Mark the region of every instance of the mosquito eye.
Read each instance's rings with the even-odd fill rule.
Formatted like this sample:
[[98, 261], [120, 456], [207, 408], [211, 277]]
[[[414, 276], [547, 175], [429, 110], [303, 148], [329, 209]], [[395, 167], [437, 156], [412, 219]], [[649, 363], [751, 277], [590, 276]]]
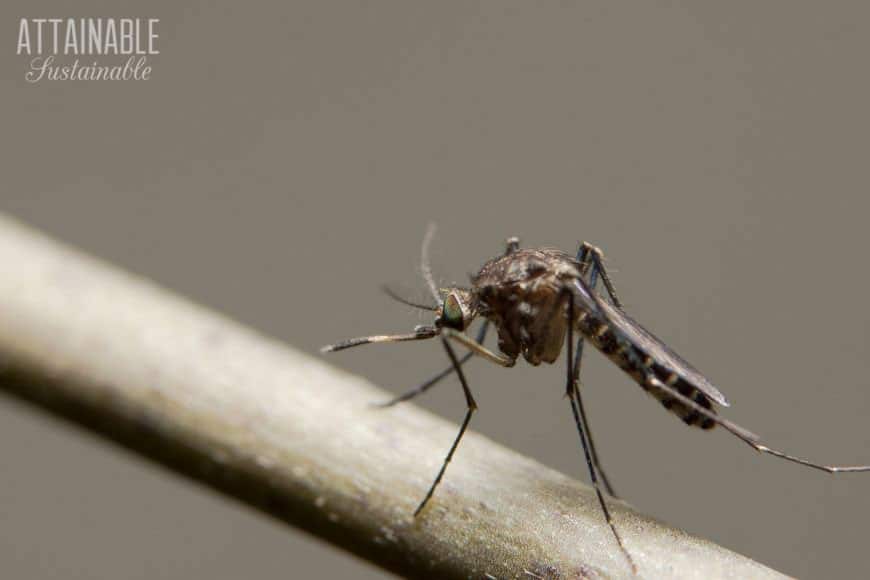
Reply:
[[447, 324], [452, 327], [462, 327], [463, 317], [462, 309], [459, 302], [453, 294], [449, 294], [445, 301], [443, 309], [443, 316]]

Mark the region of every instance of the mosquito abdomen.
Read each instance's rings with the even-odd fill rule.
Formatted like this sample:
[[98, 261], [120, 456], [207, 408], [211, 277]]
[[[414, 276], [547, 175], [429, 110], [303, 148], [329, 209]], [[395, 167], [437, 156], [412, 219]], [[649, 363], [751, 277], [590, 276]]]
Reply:
[[685, 397], [690, 398], [706, 409], [715, 412], [711, 400], [679, 375], [657, 363], [638, 347], [619, 337], [609, 325], [596, 317], [584, 312], [578, 317], [577, 328], [600, 351], [630, 376], [647, 392], [659, 401], [665, 409], [676, 415], [686, 424], [706, 430], [712, 429], [715, 425], [714, 421], [679, 401], [665, 390], [650, 383], [650, 376], [665, 384], [674, 387]]

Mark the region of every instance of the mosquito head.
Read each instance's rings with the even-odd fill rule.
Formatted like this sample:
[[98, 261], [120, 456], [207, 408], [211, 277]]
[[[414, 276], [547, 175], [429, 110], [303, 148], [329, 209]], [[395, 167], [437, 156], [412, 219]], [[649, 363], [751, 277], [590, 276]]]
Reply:
[[436, 311], [438, 315], [435, 321], [436, 328], [448, 328], [463, 331], [469, 326], [477, 314], [474, 304], [474, 298], [472, 292], [467, 289], [454, 287], [440, 290], [444, 297], [438, 310]]
[[433, 326], [423, 325], [417, 326], [411, 334], [375, 335], [346, 340], [322, 347], [321, 352], [332, 352], [366, 344], [411, 341], [431, 339], [442, 334], [442, 329], [450, 329], [464, 331], [471, 323], [477, 315], [476, 299], [473, 292], [467, 288], [454, 287], [438, 290], [434, 280], [429, 262], [428, 249], [434, 236], [435, 228], [431, 223], [425, 234], [422, 251], [422, 273], [436, 304], [431, 305], [404, 298], [385, 285], [382, 289], [393, 299], [408, 306], [415, 308], [434, 312], [436, 316]]

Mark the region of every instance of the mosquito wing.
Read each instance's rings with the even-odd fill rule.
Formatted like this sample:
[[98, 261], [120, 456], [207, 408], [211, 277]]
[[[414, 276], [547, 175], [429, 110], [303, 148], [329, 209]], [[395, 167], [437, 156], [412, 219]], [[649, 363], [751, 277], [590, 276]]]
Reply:
[[579, 280], [575, 287], [579, 290], [579, 303], [590, 307], [594, 301], [595, 309], [607, 322], [610, 326], [621, 334], [625, 340], [632, 344], [652, 358], [660, 365], [675, 373], [698, 390], [718, 404], [726, 407], [730, 405], [725, 397], [704, 375], [671, 349], [661, 340], [621, 310], [610, 304], [588, 288], [582, 280]]

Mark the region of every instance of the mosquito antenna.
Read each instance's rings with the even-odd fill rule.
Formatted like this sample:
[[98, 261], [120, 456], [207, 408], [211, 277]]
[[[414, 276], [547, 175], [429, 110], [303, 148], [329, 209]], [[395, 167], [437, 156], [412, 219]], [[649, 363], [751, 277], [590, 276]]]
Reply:
[[431, 270], [429, 255], [429, 248], [436, 232], [436, 226], [433, 221], [428, 225], [423, 242], [421, 252], [421, 268], [422, 274], [426, 282], [433, 297], [437, 303], [442, 302]]
[[325, 353], [334, 352], [361, 345], [376, 343], [387, 343], [429, 339], [439, 334], [438, 328], [430, 326], [418, 326], [413, 333], [406, 334], [386, 335], [375, 335], [350, 339], [322, 347], [321, 352]]
[[381, 289], [391, 298], [399, 302], [408, 306], [428, 311], [437, 312], [438, 308], [435, 306], [415, 302], [405, 298], [396, 293], [393, 289], [386, 285], [382, 285]]

